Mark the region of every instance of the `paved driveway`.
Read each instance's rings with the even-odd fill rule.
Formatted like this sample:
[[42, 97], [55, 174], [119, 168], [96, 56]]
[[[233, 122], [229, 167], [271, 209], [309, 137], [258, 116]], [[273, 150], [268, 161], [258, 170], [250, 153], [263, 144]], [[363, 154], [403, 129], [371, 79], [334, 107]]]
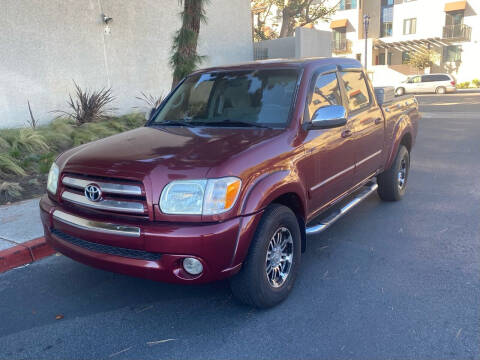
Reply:
[[428, 115], [421, 122], [417, 145], [414, 151], [407, 197], [401, 203], [383, 203], [375, 195], [326, 232], [309, 240], [309, 249], [303, 258], [302, 270], [292, 295], [278, 307], [265, 311], [254, 310], [238, 304], [231, 296], [226, 282], [203, 286], [187, 287], [157, 283], [105, 272], [84, 266], [62, 256], [53, 256], [26, 267], [0, 275], [0, 358], [63, 359], [67, 358], [162, 359], [171, 358], [194, 359], [383, 359], [390, 358], [413, 359], [480, 359], [480, 240], [479, 236], [480, 162], [480, 114], [480, 96], [464, 95], [421, 97], [422, 108]]

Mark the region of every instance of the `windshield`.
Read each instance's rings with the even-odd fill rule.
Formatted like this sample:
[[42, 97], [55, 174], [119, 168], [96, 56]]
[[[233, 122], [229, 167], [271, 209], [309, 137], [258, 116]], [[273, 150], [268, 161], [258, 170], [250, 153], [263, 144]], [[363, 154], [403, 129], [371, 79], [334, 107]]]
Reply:
[[168, 100], [152, 121], [151, 125], [190, 126], [220, 126], [285, 127], [288, 121], [289, 112], [298, 79], [299, 71], [295, 69], [272, 69], [270, 70], [256, 70], [206, 73], [189, 76]]

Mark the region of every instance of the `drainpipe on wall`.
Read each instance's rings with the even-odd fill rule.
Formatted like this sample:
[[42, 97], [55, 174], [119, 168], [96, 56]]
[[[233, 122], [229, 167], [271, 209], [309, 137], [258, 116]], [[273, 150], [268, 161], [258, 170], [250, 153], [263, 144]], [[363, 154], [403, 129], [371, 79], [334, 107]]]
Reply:
[[[107, 80], [107, 87], [110, 88], [111, 86], [109, 69], [108, 64], [108, 59], [106, 45], [106, 36], [108, 32], [109, 34], [109, 28], [108, 23], [106, 23], [104, 29], [104, 31], [102, 31], [102, 40], [103, 48], [104, 60], [105, 72]], [[98, 4], [100, 12], [102, 17], [104, 17], [104, 13], [103, 8], [101, 2], [101, 0], [98, 0]]]

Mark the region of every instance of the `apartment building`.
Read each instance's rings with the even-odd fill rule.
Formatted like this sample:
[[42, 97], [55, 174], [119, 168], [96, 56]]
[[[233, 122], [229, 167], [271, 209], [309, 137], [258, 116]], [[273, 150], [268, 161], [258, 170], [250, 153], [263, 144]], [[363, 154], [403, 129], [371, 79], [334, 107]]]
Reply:
[[[368, 70], [374, 82], [378, 84], [389, 83], [403, 79], [407, 75], [415, 74], [420, 72], [406, 63], [413, 52], [432, 50], [437, 54], [433, 66], [425, 71], [450, 73], [456, 77], [458, 81], [469, 81], [475, 78], [480, 78], [480, 69], [477, 62], [480, 57], [480, 0], [465, 0], [461, 1], [443, 0], [340, 0], [330, 0], [331, 6], [339, 3], [338, 10], [328, 23], [321, 22], [315, 26], [320, 30], [332, 29], [332, 49], [334, 56], [353, 57], [364, 62], [366, 51]], [[369, 16], [369, 24], [366, 42], [363, 22], [364, 14]]]

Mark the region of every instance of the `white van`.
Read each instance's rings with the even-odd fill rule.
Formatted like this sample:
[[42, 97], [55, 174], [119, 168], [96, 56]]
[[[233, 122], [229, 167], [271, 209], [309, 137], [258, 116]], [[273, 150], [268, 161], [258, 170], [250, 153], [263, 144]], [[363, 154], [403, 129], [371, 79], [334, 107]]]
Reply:
[[446, 74], [427, 74], [414, 76], [408, 78], [396, 87], [395, 92], [397, 96], [403, 95], [407, 93], [433, 93], [442, 94], [454, 92], [456, 91], [456, 79], [452, 75]]

